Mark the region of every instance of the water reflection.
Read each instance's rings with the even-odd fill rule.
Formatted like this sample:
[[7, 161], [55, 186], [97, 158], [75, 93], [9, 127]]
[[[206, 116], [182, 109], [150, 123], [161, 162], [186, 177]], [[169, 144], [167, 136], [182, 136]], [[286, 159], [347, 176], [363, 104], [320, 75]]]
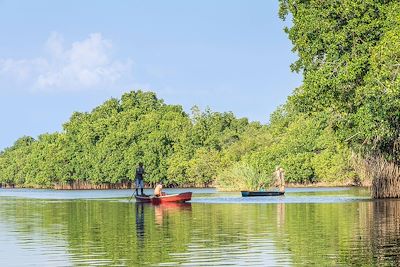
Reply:
[[162, 226], [164, 221], [168, 221], [168, 216], [175, 216], [182, 212], [186, 212], [185, 216], [190, 217], [187, 213], [192, 211], [192, 204], [190, 203], [162, 203], [164, 204], [154, 205], [153, 206], [155, 213], [155, 223]]
[[370, 234], [372, 243], [371, 246], [373, 254], [377, 264], [381, 266], [386, 265], [400, 266], [400, 200], [382, 200], [373, 202], [373, 224], [371, 228], [371, 234]]
[[137, 238], [140, 243], [143, 243], [144, 239], [145, 232], [144, 229], [144, 203], [140, 203], [136, 202], [135, 205], [136, 230], [136, 234]]
[[[59, 201], [10, 198], [0, 198], [0, 253], [9, 257], [0, 259], [0, 266], [13, 266], [12, 259], [25, 258], [29, 255], [34, 255], [37, 265], [63, 266], [67, 265], [80, 266], [96, 265], [115, 266], [221, 266], [225, 265], [248, 266], [399, 266], [400, 242], [400, 201], [393, 200], [377, 201], [361, 201], [330, 203], [286, 203], [240, 204], [236, 203], [216, 204], [197, 203], [157, 205], [124, 202], [117, 199], [101, 200], [71, 200]], [[65, 257], [54, 257], [62, 253]], [[45, 247], [49, 249], [37, 249]]]
[[278, 228], [282, 228], [284, 226], [285, 222], [285, 205], [284, 203], [280, 203], [276, 205], [277, 209], [277, 226]]

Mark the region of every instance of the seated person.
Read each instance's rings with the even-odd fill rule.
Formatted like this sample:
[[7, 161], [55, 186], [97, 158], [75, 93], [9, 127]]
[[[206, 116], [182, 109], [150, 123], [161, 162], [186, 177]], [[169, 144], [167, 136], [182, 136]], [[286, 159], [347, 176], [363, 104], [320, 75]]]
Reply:
[[261, 181], [259, 184], [258, 189], [258, 191], [263, 192], [265, 191], [265, 186], [266, 186], [264, 182]]
[[163, 188], [161, 183], [160, 183], [158, 184], [157, 184], [154, 191], [154, 195], [157, 197], [159, 197], [165, 194], [162, 192], [162, 188]]

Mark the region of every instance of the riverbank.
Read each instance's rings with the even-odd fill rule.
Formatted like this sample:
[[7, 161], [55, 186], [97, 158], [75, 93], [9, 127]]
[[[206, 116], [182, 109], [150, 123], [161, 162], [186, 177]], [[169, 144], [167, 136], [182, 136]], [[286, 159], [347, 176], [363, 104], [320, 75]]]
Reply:
[[[49, 185], [30, 185], [0, 184], [0, 188], [7, 189], [17, 188], [36, 189], [43, 189], [66, 190], [103, 190], [134, 189], [135, 187], [134, 182], [109, 183], [97, 184], [93, 184], [81, 181], [76, 182], [72, 183]], [[371, 181], [364, 181], [359, 183], [355, 183], [350, 181], [345, 182], [320, 182], [303, 184], [299, 183], [287, 183], [285, 188], [307, 188], [330, 187], [371, 187]], [[175, 185], [165, 186], [165, 188], [215, 188], [219, 191], [223, 192], [227, 192], [240, 191], [240, 189], [231, 189], [217, 188], [214, 184], [192, 185], [186, 184], [188, 185]], [[153, 184], [145, 184], [144, 189], [150, 189], [156, 186]]]
[[372, 183], [371, 181], [364, 181], [357, 183], [356, 183], [352, 181], [349, 181], [345, 182], [320, 182], [304, 184], [296, 183], [291, 183], [287, 184], [287, 187], [293, 187], [291, 188], [298, 187], [344, 187], [369, 187], [373, 184]]
[[[76, 181], [72, 183], [59, 184], [49, 185], [38, 185], [24, 184], [20, 185], [16, 184], [0, 184], [0, 188], [7, 189], [12, 189], [17, 188], [24, 189], [43, 189], [66, 190], [115, 190], [122, 189], [120, 190], [129, 189], [135, 189], [135, 183], [130, 181], [126, 182], [114, 183], [110, 183], [94, 184], [83, 181]], [[204, 184], [200, 185], [187, 184], [183, 185], [175, 185], [163, 186], [166, 188], [215, 188], [214, 184]], [[144, 188], [147, 189], [155, 188], [155, 184], [150, 183], [144, 185]]]

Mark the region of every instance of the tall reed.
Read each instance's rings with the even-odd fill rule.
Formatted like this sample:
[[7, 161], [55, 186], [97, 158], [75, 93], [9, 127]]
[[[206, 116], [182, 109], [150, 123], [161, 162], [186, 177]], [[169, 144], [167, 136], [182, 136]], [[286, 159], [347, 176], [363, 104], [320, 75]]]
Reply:
[[382, 198], [400, 198], [400, 170], [399, 165], [394, 162], [386, 160], [383, 156], [371, 156], [364, 160], [366, 174], [372, 181], [372, 188], [371, 192], [373, 198], [377, 199]]

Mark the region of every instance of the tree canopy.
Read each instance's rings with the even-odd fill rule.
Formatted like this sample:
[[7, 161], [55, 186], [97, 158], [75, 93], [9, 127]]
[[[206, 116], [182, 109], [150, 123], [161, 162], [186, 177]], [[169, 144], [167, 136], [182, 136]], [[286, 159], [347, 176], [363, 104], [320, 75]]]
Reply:
[[280, 16], [284, 19], [290, 15], [294, 24], [289, 28], [285, 28], [288, 35], [293, 44], [293, 51], [297, 53], [299, 58], [292, 66], [292, 70], [303, 73], [304, 81], [302, 86], [298, 88], [290, 99], [298, 110], [305, 113], [326, 112], [330, 114], [330, 122], [341, 140], [348, 142], [352, 148], [364, 155], [378, 154], [383, 155], [388, 159], [399, 162], [399, 151], [396, 147], [400, 139], [400, 107], [399, 96], [400, 92], [398, 71], [400, 67], [399, 57], [400, 2], [388, 0], [324, 1], [315, 0], [307, 1], [300, 1], [280, 0]]
[[349, 171], [348, 160], [349, 153], [332, 134], [323, 118], [309, 117], [293, 112], [286, 106], [280, 108], [273, 114], [269, 125], [263, 125], [257, 122], [250, 122], [245, 118], [236, 118], [232, 112], [220, 113], [193, 107], [192, 114], [187, 114], [180, 105], [167, 105], [152, 92], [133, 91], [122, 95], [121, 99], [110, 99], [90, 112], [74, 112], [69, 121], [64, 124], [61, 132], [40, 135], [36, 140], [31, 137], [23, 137], [17, 140], [12, 147], [5, 149], [0, 156], [0, 184], [39, 187], [51, 187], [61, 184], [82, 183], [92, 185], [126, 183], [133, 181], [135, 177], [135, 168], [139, 162], [144, 162], [147, 174], [145, 178], [146, 183], [151, 186], [160, 181], [169, 186], [198, 186], [217, 185], [223, 189], [256, 188], [260, 182], [270, 184], [275, 164], [287, 168], [288, 181], [302, 183], [351, 179], [353, 174]]

